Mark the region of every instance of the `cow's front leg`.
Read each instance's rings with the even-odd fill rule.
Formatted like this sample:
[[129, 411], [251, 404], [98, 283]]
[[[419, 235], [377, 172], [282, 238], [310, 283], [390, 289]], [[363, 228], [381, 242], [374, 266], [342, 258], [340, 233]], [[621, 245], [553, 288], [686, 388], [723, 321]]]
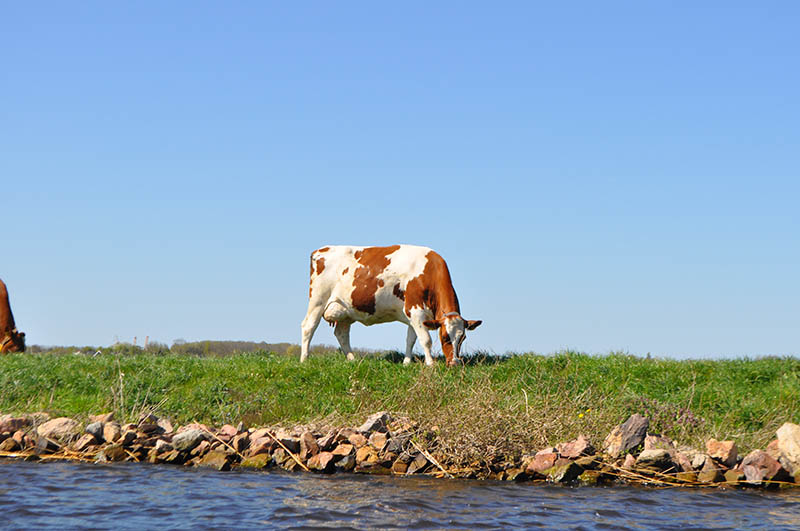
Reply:
[[413, 347], [417, 339], [417, 335], [413, 327], [409, 325], [407, 330], [406, 347], [405, 356], [403, 362], [404, 365], [409, 365], [412, 361], [412, 355]]
[[431, 353], [432, 345], [432, 341], [427, 327], [421, 322], [413, 324], [413, 328], [424, 352], [426, 365], [430, 366], [434, 364], [434, 361]]
[[341, 349], [346, 355], [347, 359], [351, 361], [355, 359], [355, 358], [350, 345], [350, 332], [351, 322], [338, 321], [334, 329], [334, 334], [338, 341]]

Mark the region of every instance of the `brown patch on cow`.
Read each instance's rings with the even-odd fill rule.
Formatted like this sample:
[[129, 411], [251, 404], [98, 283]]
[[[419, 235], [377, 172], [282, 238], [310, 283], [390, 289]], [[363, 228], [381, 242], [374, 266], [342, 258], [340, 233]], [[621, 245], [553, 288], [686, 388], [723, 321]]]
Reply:
[[397, 283], [393, 288], [393, 294], [399, 299], [404, 301], [405, 299], [405, 293], [400, 286], [399, 282], [398, 285]]
[[317, 275], [321, 274], [324, 269], [325, 265], [325, 261], [323, 257], [321, 257], [316, 260], [316, 271]]
[[406, 286], [404, 312], [409, 316], [412, 308], [428, 309], [433, 313], [434, 319], [451, 312], [460, 313], [458, 298], [453, 287], [448, 268], [443, 258], [434, 251], [429, 251], [426, 256], [427, 262], [422, 273], [408, 282]]
[[454, 357], [454, 347], [452, 343], [451, 339], [446, 330], [446, 327], [443, 325], [439, 327], [439, 336], [443, 354], [446, 360], [447, 365], [451, 365], [453, 361]]
[[399, 249], [399, 245], [384, 247], [369, 247], [355, 252], [354, 256], [361, 266], [355, 270], [353, 283], [352, 302], [355, 309], [370, 314], [375, 314], [375, 296], [378, 289], [384, 283], [378, 277], [390, 263], [388, 256]]
[[378, 287], [381, 288], [383, 287], [385, 283], [384, 283], [383, 279], [378, 279]]
[[349, 267], [347, 267], [342, 271], [342, 275], [346, 275], [349, 270]]
[[322, 248], [321, 248], [316, 252], [323, 253], [327, 252], [330, 248], [327, 246]]
[[7, 288], [4, 282], [0, 279], [0, 353], [7, 352], [24, 352], [25, 348], [25, 334], [17, 331], [10, 306]]

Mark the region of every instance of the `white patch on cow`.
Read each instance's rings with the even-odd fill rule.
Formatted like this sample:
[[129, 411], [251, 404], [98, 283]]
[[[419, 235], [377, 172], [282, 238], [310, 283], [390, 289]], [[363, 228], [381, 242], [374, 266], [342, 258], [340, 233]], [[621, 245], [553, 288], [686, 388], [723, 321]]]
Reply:
[[[349, 325], [356, 321], [368, 326], [380, 323], [398, 321], [409, 325], [405, 363], [410, 361], [414, 334], [419, 339], [425, 353], [427, 365], [434, 363], [430, 351], [432, 343], [427, 329], [421, 322], [434, 317], [428, 308], [413, 308], [408, 317], [404, 312], [404, 301], [395, 294], [396, 285], [405, 292], [409, 281], [423, 273], [431, 248], [402, 244], [397, 250], [387, 256], [389, 263], [377, 277], [384, 283], [375, 291], [375, 310], [372, 314], [361, 311], [354, 307], [353, 296], [355, 273], [361, 266], [355, 257], [356, 252], [363, 251], [366, 247], [352, 246], [328, 246], [325, 252], [315, 251], [312, 255], [311, 292], [307, 314], [302, 324], [301, 361], [306, 359], [311, 339], [321, 319], [337, 325], [336, 336], [343, 351], [351, 358], [349, 339]], [[316, 260], [324, 258], [324, 268], [319, 275], [316, 271]]]

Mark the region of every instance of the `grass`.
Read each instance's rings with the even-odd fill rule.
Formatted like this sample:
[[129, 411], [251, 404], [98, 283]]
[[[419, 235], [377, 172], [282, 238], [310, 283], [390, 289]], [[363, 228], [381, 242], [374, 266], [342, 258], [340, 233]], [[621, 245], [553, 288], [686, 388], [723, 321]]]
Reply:
[[339, 353], [311, 356], [306, 364], [299, 364], [296, 356], [261, 351], [222, 357], [196, 357], [161, 351], [157, 356], [131, 349], [94, 356], [44, 353], [0, 356], [0, 413], [26, 413], [40, 411], [79, 418], [113, 409], [122, 420], [136, 420], [142, 412], [151, 411], [180, 424], [195, 420], [214, 425], [244, 421], [246, 425], [303, 424], [358, 425], [372, 412], [388, 410], [416, 421], [424, 433], [435, 434], [436, 450], [465, 465], [515, 458], [584, 433], [598, 447], [612, 427], [636, 412], [651, 418], [651, 432], [664, 434], [683, 444], [703, 449], [706, 438], [735, 439], [742, 453], [766, 445], [783, 422], [800, 423], [800, 360], [791, 357], [750, 359], [682, 361], [617, 354], [594, 356], [567, 351], [548, 356], [528, 354], [507, 357], [475, 356], [465, 366], [447, 370], [441, 363], [431, 369], [419, 363], [403, 367], [398, 354], [371, 354], [351, 364]]

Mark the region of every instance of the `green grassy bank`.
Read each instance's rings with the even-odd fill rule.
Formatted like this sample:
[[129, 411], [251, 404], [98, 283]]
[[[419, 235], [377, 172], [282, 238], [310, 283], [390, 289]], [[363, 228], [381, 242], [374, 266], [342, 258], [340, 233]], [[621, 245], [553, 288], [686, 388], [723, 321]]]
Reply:
[[531, 354], [470, 359], [468, 365], [447, 370], [441, 363], [431, 369], [419, 363], [407, 367], [397, 362], [400, 357], [372, 355], [350, 364], [339, 353], [312, 357], [301, 366], [296, 357], [264, 351], [220, 357], [201, 357], [162, 352], [158, 355], [143, 353], [84, 355], [43, 353], [0, 356], [0, 413], [27, 413], [40, 411], [77, 418], [113, 410], [119, 420], [136, 420], [142, 412], [151, 411], [180, 424], [195, 420], [214, 425], [244, 421], [247, 426], [304, 424], [359, 425], [368, 414], [383, 410], [407, 416], [438, 435], [444, 451], [466, 462], [499, 455], [516, 456], [585, 434], [598, 446], [611, 428], [635, 412], [651, 418], [650, 432], [664, 434], [681, 443], [703, 449], [706, 438], [735, 439], [741, 452], [765, 447], [783, 421], [800, 423], [800, 360], [793, 358], [676, 361], [619, 354], [596, 356], [567, 352], [547, 356]]

